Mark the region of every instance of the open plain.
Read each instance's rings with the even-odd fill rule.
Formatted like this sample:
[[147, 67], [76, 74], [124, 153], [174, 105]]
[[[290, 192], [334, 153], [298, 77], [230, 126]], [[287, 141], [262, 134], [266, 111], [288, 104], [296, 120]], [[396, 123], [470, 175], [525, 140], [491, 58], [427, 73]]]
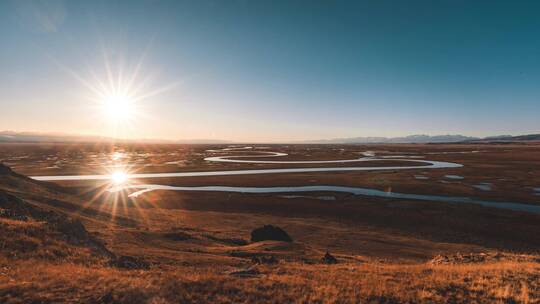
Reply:
[[[263, 299], [270, 302], [468, 302], [512, 302], [535, 303], [540, 301], [540, 213], [508, 210], [505, 203], [540, 207], [540, 154], [539, 144], [508, 144], [344, 145], [254, 145], [6, 144], [0, 145], [0, 158], [4, 164], [0, 181], [2, 217], [0, 299], [5, 303], [86, 301], [100, 303], [251, 302]], [[73, 236], [50, 223], [50, 218], [30, 208], [65, 215], [81, 223], [83, 232]], [[249, 233], [265, 224], [280, 227], [292, 238], [292, 242], [275, 240], [253, 241]], [[289, 173], [271, 172], [255, 174], [228, 175], [225, 171], [337, 167], [331, 172], [315, 171]], [[267, 191], [276, 187], [294, 188], [303, 186], [338, 186], [338, 191]], [[215, 176], [166, 176], [134, 177], [142, 174], [185, 173], [190, 172], [222, 172]], [[431, 196], [491, 202], [491, 207], [470, 203], [429, 200]], [[21, 200], [29, 206], [26, 210], [10, 210], [10, 202]], [[340, 191], [339, 186], [367, 189], [365, 195]], [[235, 191], [207, 191], [190, 187], [235, 187]], [[166, 190], [146, 189], [145, 185], [187, 188]], [[447, 168], [431, 167], [426, 161], [454, 164]], [[395, 197], [396, 193], [421, 196], [421, 199]], [[339, 171], [351, 167], [370, 168], [362, 171]], [[248, 188], [262, 191], [256, 194], [241, 190]], [[99, 175], [99, 179], [84, 179], [88, 175]], [[337, 261], [325, 259], [326, 252]]]

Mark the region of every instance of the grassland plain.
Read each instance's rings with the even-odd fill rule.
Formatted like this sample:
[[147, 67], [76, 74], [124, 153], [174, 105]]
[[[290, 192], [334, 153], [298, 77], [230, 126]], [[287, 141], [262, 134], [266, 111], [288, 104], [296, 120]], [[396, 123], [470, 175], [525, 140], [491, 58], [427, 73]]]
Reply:
[[[32, 180], [3, 166], [0, 175], [0, 303], [13, 303], [294, 303], [540, 303], [540, 215], [473, 206], [353, 196], [341, 193], [308, 193], [304, 196], [291, 198], [281, 194], [257, 194], [199, 193], [160, 191], [150, 192], [135, 200], [104, 191], [106, 186], [80, 182], [54, 184]], [[465, 191], [470, 179], [492, 180], [497, 188], [510, 189], [503, 198], [527, 198], [528, 203], [535, 204], [535, 195], [510, 193], [527, 189], [538, 181], [537, 152], [529, 146], [468, 147], [435, 145], [423, 148], [425, 153], [450, 151], [492, 149], [483, 165], [476, 154], [440, 154], [439, 159], [466, 163], [463, 171], [383, 173], [298, 175], [279, 177], [207, 179], [206, 183], [219, 184], [268, 183], [279, 184], [317, 181], [358, 184], [368, 181], [375, 187], [395, 187], [427, 193]], [[250, 242], [250, 231], [267, 223], [282, 227], [293, 238], [293, 242], [268, 241]], [[437, 182], [447, 174], [462, 174], [466, 179], [428, 189], [427, 181], [410, 178], [414, 174], [424, 174]], [[327, 251], [337, 258], [338, 264], [327, 265], [322, 259]], [[177, 184], [203, 184], [203, 179], [169, 180]], [[33, 170], [27, 162], [15, 160], [23, 173]], [[194, 147], [194, 153], [202, 153], [209, 147]], [[407, 145], [400, 152], [422, 148]], [[489, 196], [493, 193], [470, 192], [477, 196]], [[300, 147], [282, 148], [302, 152]], [[407, 186], [398, 186], [404, 180], [410, 181]], [[333, 196], [333, 201], [319, 198]], [[511, 180], [497, 182], [497, 178]]]

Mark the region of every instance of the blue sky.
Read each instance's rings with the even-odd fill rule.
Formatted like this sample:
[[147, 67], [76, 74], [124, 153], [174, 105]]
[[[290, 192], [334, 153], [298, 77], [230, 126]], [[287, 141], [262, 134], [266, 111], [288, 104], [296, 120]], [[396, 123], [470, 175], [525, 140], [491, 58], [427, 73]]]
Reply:
[[[200, 138], [254, 141], [275, 141], [365, 136], [399, 136], [413, 134], [461, 134], [478, 136], [540, 132], [540, 23], [538, 2], [456, 1], [202, 1], [0, 1], [0, 130], [47, 131], [141, 138], [191, 139]], [[129, 79], [136, 72], [133, 87], [140, 88], [134, 116], [122, 122], [105, 119], [99, 98], [91, 88], [115, 85], [115, 78]]]

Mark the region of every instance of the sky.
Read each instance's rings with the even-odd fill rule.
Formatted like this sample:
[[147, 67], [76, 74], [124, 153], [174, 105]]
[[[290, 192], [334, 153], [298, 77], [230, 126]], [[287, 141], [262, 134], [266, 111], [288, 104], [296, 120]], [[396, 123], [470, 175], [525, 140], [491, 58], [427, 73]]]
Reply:
[[[218, 139], [238, 141], [283, 141], [368, 136], [402, 136], [414, 134], [461, 134], [473, 136], [540, 133], [540, 2], [536, 1], [265, 1], [230, 0], [226, 1], [36, 1], [0, 1], [0, 130], [54, 132], [135, 138], [184, 139]], [[111, 113], [106, 101], [117, 95], [130, 96], [120, 109], [123, 117]]]

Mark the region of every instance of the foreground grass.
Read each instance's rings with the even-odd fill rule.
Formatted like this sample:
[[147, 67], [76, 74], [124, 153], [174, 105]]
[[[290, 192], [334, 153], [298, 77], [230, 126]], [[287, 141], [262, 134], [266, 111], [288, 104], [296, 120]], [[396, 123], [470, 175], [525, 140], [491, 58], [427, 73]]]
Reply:
[[308, 265], [296, 263], [282, 263], [276, 266], [263, 266], [258, 268], [260, 276], [245, 278], [228, 275], [226, 269], [203, 269], [188, 267], [142, 271], [130, 271], [107, 268], [95, 268], [72, 264], [47, 264], [40, 261], [14, 261], [3, 260], [0, 264], [0, 303], [68, 303], [75, 302], [98, 303], [313, 303], [429, 303], [437, 302], [464, 303], [540, 303], [540, 264], [528, 262], [502, 262], [483, 264], [457, 265], [397, 265], [375, 264], [351, 265]]

